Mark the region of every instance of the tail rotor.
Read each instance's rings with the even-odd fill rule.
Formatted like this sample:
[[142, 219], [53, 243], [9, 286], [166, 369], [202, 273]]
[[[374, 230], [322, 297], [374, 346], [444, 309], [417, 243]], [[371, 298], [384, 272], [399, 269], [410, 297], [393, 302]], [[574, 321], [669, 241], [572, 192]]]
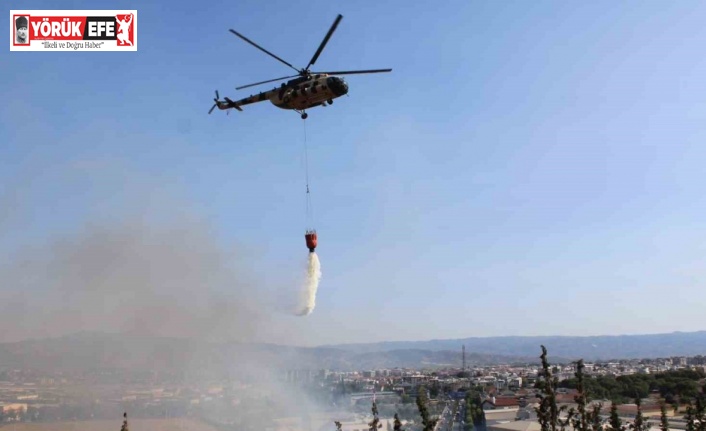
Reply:
[[214, 104], [211, 108], [208, 113], [210, 115], [214, 109], [218, 106], [219, 98], [219, 94], [217, 90], [215, 90], [215, 94], [216, 96], [214, 99]]

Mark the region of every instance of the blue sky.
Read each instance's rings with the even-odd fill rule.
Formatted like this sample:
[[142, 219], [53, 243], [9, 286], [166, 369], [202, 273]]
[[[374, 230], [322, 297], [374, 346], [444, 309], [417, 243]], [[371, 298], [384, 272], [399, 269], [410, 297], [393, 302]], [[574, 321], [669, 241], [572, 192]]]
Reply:
[[297, 114], [264, 103], [247, 106], [244, 112], [207, 114], [215, 90], [234, 99], [251, 93], [234, 87], [289, 74], [291, 70], [228, 33], [231, 27], [298, 67], [305, 66], [338, 13], [345, 17], [313, 69], [324, 70], [394, 68], [392, 73], [347, 77], [351, 92], [329, 107], [312, 109], [306, 124], [310, 181], [323, 275], [313, 315], [299, 319], [273, 310], [264, 323], [263, 341], [308, 344], [507, 335], [587, 335], [706, 330], [704, 285], [706, 120], [706, 3], [695, 1], [560, 2], [556, 1], [340, 2], [320, 1], [109, 2], [9, 0], [8, 9], [138, 9], [138, 52], [129, 53], [4, 53], [0, 70], [0, 93], [5, 96], [0, 133], [0, 254], [11, 258], [30, 245], [38, 247], [97, 223], [113, 223], [135, 210], [156, 215], [152, 223], [184, 213], [194, 217], [226, 247], [235, 246], [247, 256], [247, 270], [263, 293], [286, 296], [306, 257], [303, 125]]

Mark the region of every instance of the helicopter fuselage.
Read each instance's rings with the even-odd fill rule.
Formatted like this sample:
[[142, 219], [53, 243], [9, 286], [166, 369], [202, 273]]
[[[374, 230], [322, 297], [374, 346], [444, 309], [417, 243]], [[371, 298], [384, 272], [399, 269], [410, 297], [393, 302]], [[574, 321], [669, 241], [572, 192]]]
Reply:
[[342, 78], [325, 74], [316, 74], [309, 77], [297, 78], [271, 90], [259, 93], [240, 100], [222, 102], [218, 103], [218, 109], [225, 110], [232, 108], [237, 109], [241, 106], [269, 100], [272, 104], [279, 108], [300, 111], [313, 107], [323, 105], [332, 100], [348, 93], [348, 84]]
[[273, 94], [269, 99], [271, 103], [280, 108], [287, 109], [302, 110], [323, 104], [326, 102], [347, 94], [348, 90], [348, 85], [343, 79], [338, 77], [325, 75], [314, 75], [309, 79], [296, 79], [284, 84], [278, 89], [272, 90]]

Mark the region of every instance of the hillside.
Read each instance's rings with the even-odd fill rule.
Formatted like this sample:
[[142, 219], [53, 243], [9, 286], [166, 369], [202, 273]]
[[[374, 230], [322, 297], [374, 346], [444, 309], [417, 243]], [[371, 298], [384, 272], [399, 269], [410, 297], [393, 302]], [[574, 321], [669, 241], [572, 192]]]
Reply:
[[357, 370], [401, 367], [416, 368], [459, 367], [461, 363], [461, 346], [466, 345], [466, 362], [469, 366], [508, 363], [537, 363], [542, 343], [549, 349], [550, 361], [556, 363], [581, 358], [592, 361], [627, 358], [647, 358], [706, 354], [706, 331], [690, 333], [581, 337], [498, 337], [406, 342], [389, 342], [308, 347], [297, 347], [266, 344], [223, 344], [187, 339], [96, 333], [81, 333], [53, 339], [33, 340], [11, 343], [0, 343], [0, 363], [3, 368], [27, 368], [46, 371], [76, 371], [118, 369], [138, 371], [158, 370], [177, 373], [193, 370], [208, 370], [219, 373], [226, 370], [263, 369], [269, 370], [302, 369]]
[[[377, 352], [357, 352], [331, 347], [295, 347], [266, 344], [219, 344], [187, 339], [94, 333], [82, 333], [53, 339], [33, 340], [11, 343], [0, 343], [0, 368], [26, 368], [47, 371], [117, 370], [121, 369], [139, 371], [158, 370], [171, 373], [193, 370], [206, 370], [217, 371], [237, 369], [317, 369], [350, 370], [399, 367], [418, 368], [431, 368], [461, 365], [461, 356], [458, 350], [400, 349]], [[468, 365], [482, 365], [502, 363], [532, 361], [534, 358], [469, 352], [466, 359]]]
[[586, 360], [644, 358], [702, 355], [706, 354], [706, 330], [696, 332], [678, 332], [663, 334], [605, 336], [542, 336], [528, 337], [518, 336], [496, 337], [481, 337], [447, 340], [440, 340], [333, 345], [327, 347], [359, 353], [414, 349], [421, 349], [435, 351], [452, 350], [459, 351], [461, 346], [465, 344], [467, 352], [481, 352], [492, 355], [505, 355], [538, 357], [540, 353], [540, 345], [545, 345], [551, 356], [577, 359], [582, 357]]

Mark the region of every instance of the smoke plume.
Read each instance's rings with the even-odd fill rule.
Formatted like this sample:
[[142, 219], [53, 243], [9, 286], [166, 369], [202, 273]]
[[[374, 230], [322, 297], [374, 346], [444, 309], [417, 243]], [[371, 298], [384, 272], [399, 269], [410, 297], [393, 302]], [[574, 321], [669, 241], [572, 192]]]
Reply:
[[49, 166], [33, 162], [15, 174], [23, 182], [10, 188], [0, 187], [0, 290], [0, 327], [14, 328], [0, 335], [0, 342], [20, 341], [29, 338], [50, 338], [85, 331], [251, 342], [262, 341], [261, 331], [267, 332], [270, 322], [267, 287], [252, 268], [257, 259], [246, 245], [225, 238], [201, 212], [194, 202], [182, 198], [180, 191], [167, 182], [152, 177], [111, 159], [79, 159]]
[[222, 249], [208, 231], [198, 224], [184, 222], [169, 226], [156, 226], [128, 220], [121, 222], [89, 226], [25, 253], [18, 253], [13, 263], [0, 269], [5, 285], [0, 291], [2, 316], [0, 322], [15, 327], [17, 338], [57, 336], [78, 331], [113, 331], [175, 337], [199, 337], [210, 336], [222, 339], [249, 341], [255, 338], [258, 325], [264, 323], [260, 303], [253, 293], [255, 289], [241, 265], [241, 255]]
[[320, 263], [317, 254], [314, 252], [309, 252], [307, 271], [302, 293], [302, 302], [300, 310], [297, 314], [301, 316], [305, 316], [311, 314], [315, 307], [316, 294], [321, 276], [321, 272]]
[[[279, 307], [284, 295], [293, 302], [300, 299], [291, 289], [285, 293], [261, 274], [257, 251], [222, 234], [212, 220], [200, 212], [198, 203], [184, 198], [172, 179], [155, 178], [110, 158], [31, 163], [13, 173], [15, 180], [0, 183], [0, 328], [0, 363], [24, 357], [15, 353], [30, 349], [31, 366], [39, 370], [94, 370], [102, 366], [115, 371], [126, 387], [145, 371], [160, 370], [196, 386], [219, 380], [236, 397], [247, 401], [238, 408], [225, 399], [211, 404], [217, 411], [203, 411], [205, 416], [219, 419], [230, 413], [241, 429], [276, 428], [276, 418], [312, 414], [325, 409], [292, 379], [285, 381], [286, 371], [306, 363], [295, 348], [281, 352], [269, 346], [249, 343], [292, 341], [299, 335], [293, 320], [291, 303], [287, 305], [285, 322]], [[297, 311], [311, 314], [320, 275], [319, 260], [314, 253], [309, 255], [308, 275]], [[252, 399], [267, 400], [267, 409], [253, 409]], [[80, 392], [93, 395], [99, 389], [87, 384]], [[296, 291], [299, 284], [287, 284]]]

